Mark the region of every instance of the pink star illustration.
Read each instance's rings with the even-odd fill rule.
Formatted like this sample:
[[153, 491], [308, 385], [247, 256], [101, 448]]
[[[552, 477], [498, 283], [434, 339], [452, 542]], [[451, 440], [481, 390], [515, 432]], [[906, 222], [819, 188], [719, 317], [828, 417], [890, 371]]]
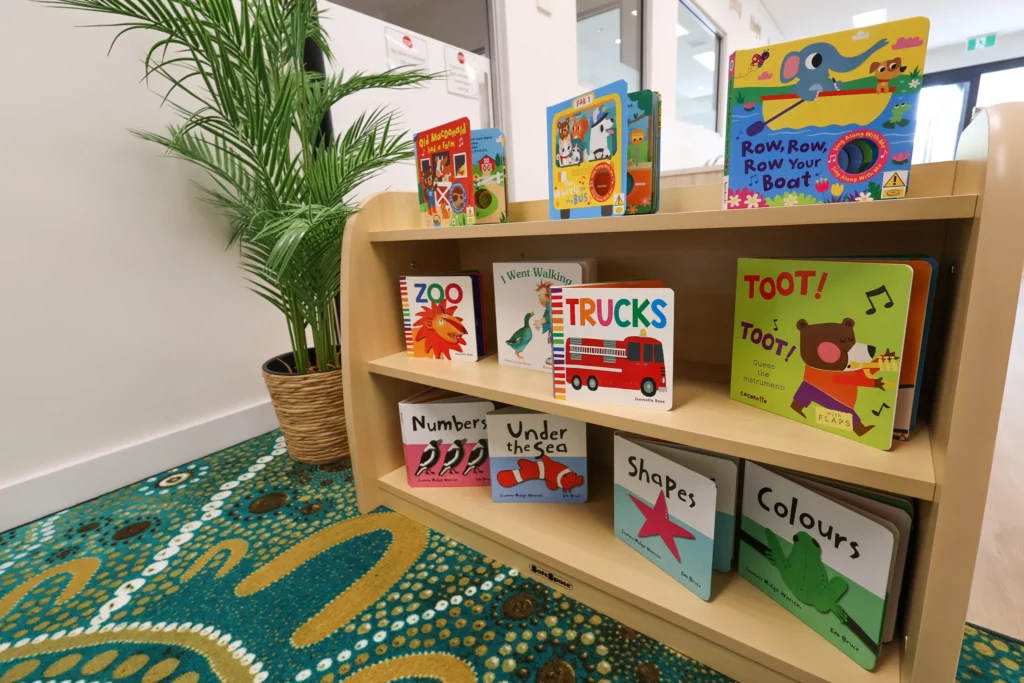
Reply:
[[672, 522], [669, 518], [664, 492], [659, 490], [659, 496], [653, 508], [631, 494], [630, 497], [639, 510], [645, 515], [645, 521], [638, 534], [641, 537], [660, 536], [663, 541], [676, 560], [681, 563], [681, 558], [674, 539], [678, 537], [689, 540], [694, 540], [695, 536], [684, 528]]

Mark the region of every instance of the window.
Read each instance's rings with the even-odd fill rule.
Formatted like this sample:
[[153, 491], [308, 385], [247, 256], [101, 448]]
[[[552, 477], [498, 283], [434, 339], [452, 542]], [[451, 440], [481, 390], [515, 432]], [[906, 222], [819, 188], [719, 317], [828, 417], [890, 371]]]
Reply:
[[659, 344], [654, 346], [655, 352], [655, 362], [659, 363], [663, 363], [664, 361], [663, 347]]
[[965, 102], [967, 83], [950, 83], [929, 86], [922, 89], [919, 96], [912, 164], [920, 163], [949, 161], [954, 158]]
[[643, 360], [646, 364], [652, 362], [653, 358], [653, 348], [651, 344], [645, 344], [643, 348]]
[[640, 346], [639, 342], [629, 342], [627, 345], [627, 360], [632, 361], [640, 361]]
[[582, 90], [593, 89], [619, 79], [624, 79], [630, 91], [639, 90], [641, 86], [642, 40], [642, 0], [576, 0], [577, 16], [577, 48], [578, 80]]
[[676, 119], [713, 131], [718, 131], [718, 101], [719, 65], [721, 61], [721, 38], [706, 19], [687, 4], [680, 1], [677, 10], [677, 52]]
[[1024, 67], [1020, 67], [982, 73], [980, 77], [976, 105], [978, 107], [989, 107], [1000, 103], [1024, 101]]

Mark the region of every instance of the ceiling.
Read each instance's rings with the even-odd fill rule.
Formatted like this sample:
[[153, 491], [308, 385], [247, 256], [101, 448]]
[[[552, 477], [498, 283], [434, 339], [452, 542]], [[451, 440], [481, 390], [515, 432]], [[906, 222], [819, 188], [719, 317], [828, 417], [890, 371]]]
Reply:
[[872, 0], [761, 0], [783, 33], [786, 40], [790, 40], [853, 28], [852, 15], [884, 8], [888, 10], [888, 20], [922, 16], [931, 19], [929, 47], [936, 47], [965, 41], [969, 38], [994, 32], [1008, 32], [1024, 29], [1024, 0], [973, 0], [966, 2], [959, 0], [903, 0], [898, 3]]

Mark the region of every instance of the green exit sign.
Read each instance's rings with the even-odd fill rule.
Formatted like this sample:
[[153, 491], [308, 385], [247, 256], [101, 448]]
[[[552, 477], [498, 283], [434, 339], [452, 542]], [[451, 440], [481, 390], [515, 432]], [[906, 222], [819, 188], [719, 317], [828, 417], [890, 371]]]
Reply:
[[971, 38], [967, 41], [967, 51], [972, 51], [994, 47], [996, 44], [996, 34], [990, 34], [988, 35]]

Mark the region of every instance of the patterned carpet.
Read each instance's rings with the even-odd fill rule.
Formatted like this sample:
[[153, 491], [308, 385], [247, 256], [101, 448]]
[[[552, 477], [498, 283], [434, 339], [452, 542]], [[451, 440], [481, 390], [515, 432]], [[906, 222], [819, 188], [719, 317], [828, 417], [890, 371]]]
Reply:
[[[684, 681], [718, 683], [730, 679], [446, 537], [385, 509], [358, 516], [350, 470], [297, 465], [289, 459], [276, 431], [0, 536], [0, 683], [123, 681], [130, 683], [264, 682], [367, 683], [398, 681], [585, 683]], [[968, 626], [958, 679], [962, 683], [1024, 683], [1024, 646]]]

